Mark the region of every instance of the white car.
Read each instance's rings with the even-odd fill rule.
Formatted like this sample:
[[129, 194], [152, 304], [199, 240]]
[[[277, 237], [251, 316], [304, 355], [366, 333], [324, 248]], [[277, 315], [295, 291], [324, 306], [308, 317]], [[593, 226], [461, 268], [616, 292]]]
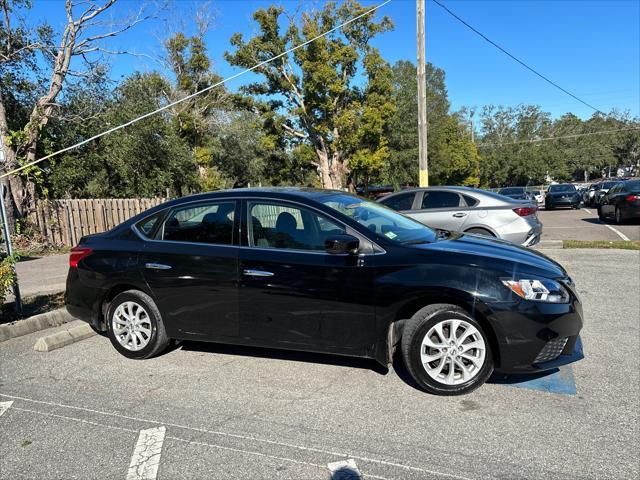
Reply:
[[542, 191], [538, 190], [533, 190], [529, 192], [529, 193], [534, 196], [535, 199], [538, 204], [539, 205], [544, 204], [544, 195]]

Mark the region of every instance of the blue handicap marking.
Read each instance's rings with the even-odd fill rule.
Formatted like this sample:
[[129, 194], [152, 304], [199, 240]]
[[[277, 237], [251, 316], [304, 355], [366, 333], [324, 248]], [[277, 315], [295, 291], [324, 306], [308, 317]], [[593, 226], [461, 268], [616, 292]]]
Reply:
[[575, 395], [577, 391], [573, 371], [571, 365], [564, 365], [552, 370], [535, 374], [509, 375], [494, 375], [489, 382], [512, 387], [543, 391], [558, 394]]

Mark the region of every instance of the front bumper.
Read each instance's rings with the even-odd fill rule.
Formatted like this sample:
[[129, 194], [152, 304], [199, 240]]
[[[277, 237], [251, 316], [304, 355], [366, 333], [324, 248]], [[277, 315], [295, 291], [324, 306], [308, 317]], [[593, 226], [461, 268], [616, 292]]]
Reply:
[[[565, 364], [574, 362], [583, 358], [582, 345], [579, 336], [583, 323], [582, 306], [578, 297], [571, 291], [572, 302], [564, 304], [554, 304], [521, 300], [512, 302], [502, 302], [489, 305], [492, 312], [487, 318], [497, 337], [498, 356], [496, 370], [503, 373], [525, 373], [552, 369]], [[561, 347], [557, 348], [558, 343], [562, 343]]]
[[567, 199], [563, 198], [546, 198], [545, 203], [545, 207], [577, 207], [580, 203], [580, 199], [570, 198]]

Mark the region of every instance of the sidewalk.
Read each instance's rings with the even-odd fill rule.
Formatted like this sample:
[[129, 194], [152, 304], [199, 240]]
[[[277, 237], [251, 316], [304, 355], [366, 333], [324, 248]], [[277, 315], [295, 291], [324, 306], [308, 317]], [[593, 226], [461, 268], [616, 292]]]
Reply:
[[68, 254], [60, 254], [58, 255], [51, 255], [33, 259], [27, 258], [21, 260], [16, 266], [21, 294], [22, 297], [28, 297], [38, 295], [58, 293], [65, 291], [66, 278], [68, 270]]

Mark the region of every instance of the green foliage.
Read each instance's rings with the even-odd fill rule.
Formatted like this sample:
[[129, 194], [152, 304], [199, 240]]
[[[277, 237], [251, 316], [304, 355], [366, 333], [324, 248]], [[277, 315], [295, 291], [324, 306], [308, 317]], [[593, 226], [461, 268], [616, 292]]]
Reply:
[[[387, 64], [370, 44], [372, 38], [392, 27], [391, 21], [385, 17], [378, 22], [371, 16], [365, 16], [342, 29], [314, 41], [278, 61], [262, 65], [253, 71], [263, 77], [264, 81], [252, 83], [243, 89], [245, 93], [266, 98], [266, 108], [260, 109], [265, 122], [272, 120], [276, 112], [284, 114], [284, 121], [272, 123], [276, 131], [287, 138], [288, 143], [295, 145], [304, 143], [312, 147], [317, 155], [313, 162], [317, 166], [322, 186], [339, 188], [351, 178], [352, 160], [357, 170], [371, 172], [379, 169], [380, 159], [387, 157], [384, 126], [394, 107], [387, 101], [390, 90], [390, 78]], [[302, 13], [301, 22], [290, 21], [284, 32], [279, 22], [284, 9], [273, 6], [255, 11], [253, 18], [258, 24], [259, 34], [246, 41], [240, 33], [234, 34], [230, 41], [235, 50], [224, 55], [227, 61], [233, 65], [246, 68], [281, 53], [294, 45], [299, 45], [366, 11], [365, 7], [353, 0], [348, 0], [338, 5], [333, 2], [326, 3], [322, 9]], [[368, 79], [366, 85], [357, 85], [357, 75], [360, 67], [364, 68]], [[386, 99], [375, 97], [386, 94]]]
[[17, 254], [12, 256], [6, 256], [0, 259], [0, 307], [4, 304], [6, 297], [16, 280], [15, 264], [18, 260]]

